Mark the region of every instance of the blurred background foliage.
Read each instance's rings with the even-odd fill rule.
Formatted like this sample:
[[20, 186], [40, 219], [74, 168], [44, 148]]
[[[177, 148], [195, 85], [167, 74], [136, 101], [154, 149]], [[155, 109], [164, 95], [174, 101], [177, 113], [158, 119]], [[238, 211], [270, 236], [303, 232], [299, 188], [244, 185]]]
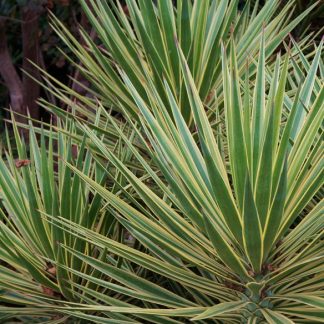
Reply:
[[[69, 54], [69, 49], [65, 47], [58, 37], [51, 28], [49, 22], [49, 11], [59, 18], [69, 29], [75, 36], [78, 32], [78, 27], [82, 20], [82, 14], [77, 0], [0, 0], [0, 22], [2, 31], [5, 31], [6, 41], [11, 60], [19, 77], [23, 78], [22, 70], [24, 65], [24, 44], [23, 35], [25, 23], [23, 14], [24, 10], [32, 11], [36, 14], [33, 19], [37, 20], [37, 26], [38, 32], [32, 35], [36, 40], [38, 47], [38, 55], [36, 63], [45, 69], [59, 80], [65, 83], [69, 82], [68, 76], [74, 72], [58, 49], [61, 48], [65, 53]], [[8, 115], [4, 109], [10, 106], [10, 88], [0, 72], [0, 99], [1, 119]], [[37, 106], [36, 110], [41, 110], [34, 115], [40, 119], [48, 119], [48, 116]], [[47, 95], [43, 90], [39, 89], [39, 96], [46, 97]], [[3, 121], [0, 126], [3, 130]], [[33, 82], [30, 78], [28, 82]]]

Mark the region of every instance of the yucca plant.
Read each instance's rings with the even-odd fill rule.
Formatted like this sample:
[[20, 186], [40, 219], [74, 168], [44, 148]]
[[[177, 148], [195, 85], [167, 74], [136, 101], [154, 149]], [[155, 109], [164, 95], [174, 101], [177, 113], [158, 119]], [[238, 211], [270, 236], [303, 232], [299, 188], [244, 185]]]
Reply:
[[[123, 70], [149, 107], [149, 100], [143, 83], [150, 74], [155, 86], [170, 113], [172, 109], [168, 104], [164, 83], [166, 81], [178, 103], [186, 122], [190, 125], [193, 119], [187, 98], [183, 76], [180, 70], [180, 64], [175, 41], [177, 39], [186, 59], [201, 99], [211, 115], [223, 99], [221, 71], [221, 42], [228, 44], [230, 31], [237, 44], [236, 49], [239, 77], [243, 76], [245, 72], [244, 66], [247, 58], [253, 59], [257, 56], [263, 26], [263, 33], [265, 45], [265, 59], [270, 58], [286, 36], [313, 10], [319, 5], [318, 1], [293, 20], [289, 19], [293, 12], [295, 1], [288, 1], [283, 7], [278, 0], [268, 1], [260, 8], [258, 1], [246, 1], [242, 9], [239, 9], [239, 0], [230, 1], [226, 0], [217, 1], [203, 0], [177, 0], [175, 7], [172, 0], [151, 1], [143, 0], [138, 1], [126, 0], [127, 15], [118, 1], [80, 0], [81, 4], [95, 32], [88, 36], [84, 29], [80, 31], [85, 44], [81, 44], [58, 19], [53, 19], [53, 27], [75, 56], [75, 58], [66, 57], [77, 65], [82, 74], [89, 80], [91, 86], [88, 90], [90, 96], [81, 96], [45, 73], [47, 82], [55, 85], [51, 91], [69, 106], [71, 102], [71, 95], [80, 101], [78, 109], [82, 115], [93, 120], [96, 102], [90, 99], [94, 95], [106, 106], [111, 106], [116, 112], [126, 108], [136, 119], [138, 108], [128, 88], [120, 77], [119, 70]], [[299, 43], [302, 48], [309, 46], [314, 35], [310, 34]], [[255, 65], [250, 65], [249, 75], [255, 75]]]
[[[122, 322], [181, 323], [189, 319], [202, 322], [239, 323], [306, 323], [321, 322], [323, 314], [323, 262], [323, 246], [322, 187], [323, 171], [321, 159], [324, 90], [315, 86], [319, 82], [317, 71], [321, 61], [322, 42], [318, 48], [305, 80], [300, 84], [289, 109], [284, 100], [288, 81], [294, 73], [289, 74], [290, 61], [288, 56], [283, 63], [278, 55], [270, 81], [266, 81], [264, 45], [262, 40], [257, 65], [257, 81], [251, 87], [249, 78], [242, 80], [238, 77], [235, 45], [232, 40], [229, 57], [222, 49], [222, 67], [225, 113], [217, 128], [212, 128], [182, 52], [178, 49], [188, 99], [197, 130], [197, 136], [191, 134], [168, 84], [164, 85], [172, 112], [171, 117], [152, 80], [144, 85], [151, 104], [149, 108], [124, 72], [123, 79], [134, 99], [140, 112], [140, 124], [133, 123], [130, 115], [124, 113], [155, 164], [150, 164], [109, 114], [102, 108], [97, 117], [108, 120], [155, 185], [145, 183], [105, 143], [98, 133], [104, 136], [105, 131], [77, 123], [77, 127], [88, 138], [84, 143], [93, 153], [93, 158], [99, 166], [108, 160], [121, 174], [135, 193], [131, 195], [124, 185], [119, 196], [72, 162], [64, 161], [65, 168], [69, 168], [106, 202], [105, 209], [135, 238], [139, 245], [131, 247], [70, 219], [42, 211], [48, 222], [56, 226], [67, 235], [96, 247], [102, 258], [96, 257], [64, 242], [58, 244], [66, 255], [79, 261], [93, 272], [100, 273], [99, 278], [67, 264], [61, 266], [59, 261], [52, 261], [72, 276], [94, 283], [96, 288], [83, 286], [69, 279], [66, 288], [73, 295], [80, 295], [74, 288], [81, 287], [84, 298], [73, 304], [56, 305], [55, 312], [103, 323], [117, 320], [116, 316], [130, 316], [117, 318]], [[53, 311], [49, 306], [31, 301], [25, 312]], [[120, 293], [122, 302], [110, 297], [107, 291]], [[0, 308], [4, 312], [18, 311], [12, 308]]]
[[[68, 272], [66, 266], [95, 278], [100, 278], [101, 274], [91, 269], [77, 258], [68, 256], [59, 244], [64, 244], [83, 253], [100, 259], [106, 257], [107, 252], [97, 250], [94, 246], [85, 242], [42, 219], [42, 213], [48, 213], [54, 217], [58, 215], [116, 240], [123, 241], [123, 231], [109, 212], [102, 209], [102, 198], [97, 194], [93, 194], [82, 181], [67, 168], [63, 161], [73, 162], [86, 174], [94, 178], [99, 183], [105, 183], [110, 165], [103, 166], [96, 164], [85, 146], [85, 141], [76, 141], [78, 136], [72, 123], [62, 124], [59, 119], [60, 133], [55, 132], [53, 128], [47, 129], [30, 127], [28, 146], [20, 136], [15, 122], [14, 125], [14, 150], [9, 140], [4, 158], [0, 160], [0, 195], [2, 204], [0, 230], [0, 303], [30, 305], [34, 304], [48, 306], [61, 305], [65, 301], [76, 302], [84, 299], [81, 286], [96, 289], [97, 285]], [[32, 311], [0, 311], [0, 321], [13, 317], [27, 323], [36, 321], [42, 322], [56, 318], [58, 313], [54, 309], [49, 311], [36, 310]], [[127, 163], [127, 153], [121, 152], [117, 141], [114, 150]], [[116, 194], [119, 188], [113, 183], [111, 189]], [[64, 322], [67, 317], [59, 317], [57, 322]], [[116, 180], [122, 181], [120, 175], [115, 173]], [[7, 139], [11, 139], [8, 132]]]
[[[87, 123], [72, 113], [64, 113], [57, 107], [43, 103], [49, 110], [60, 113], [64, 127], [38, 128], [30, 127], [31, 149], [28, 154], [16, 131], [19, 157], [18, 169], [9, 150], [6, 161], [1, 163], [1, 194], [3, 209], [0, 235], [2, 264], [0, 276], [1, 300], [8, 304], [0, 306], [1, 319], [16, 317], [25, 322], [50, 320], [55, 323], [71, 320], [100, 323], [185, 323], [191, 321], [202, 323], [308, 323], [321, 322], [323, 317], [323, 209], [322, 124], [324, 109], [322, 43], [305, 56], [300, 45], [293, 41], [286, 54], [277, 56], [274, 63], [267, 64], [266, 32], [261, 32], [257, 54], [241, 62], [234, 33], [221, 47], [218, 93], [214, 98], [214, 109], [208, 109], [180, 41], [175, 40], [182, 97], [177, 96], [166, 75], [158, 85], [153, 71], [147, 71], [139, 89], [127, 70], [119, 66], [120, 81], [130, 97], [137, 115], [119, 98], [116, 103], [123, 116], [118, 119], [111, 111], [111, 101], [82, 98], [72, 104], [75, 111], [85, 111], [84, 103], [96, 109], [96, 116], [90, 109]], [[47, 177], [45, 170], [52, 170], [52, 145], [45, 145], [47, 139], [61, 141], [58, 173]], [[74, 91], [53, 88], [53, 92], [67, 104]], [[94, 198], [98, 199], [98, 205], [90, 223], [85, 223]], [[192, 119], [190, 123], [183, 113], [181, 100], [187, 103], [185, 108]], [[67, 182], [73, 174], [72, 183], [77, 182], [77, 194]], [[72, 149], [77, 145], [79, 153], [77, 159], [72, 159]], [[54, 276], [47, 270], [49, 266], [56, 269]], [[38, 149], [36, 132], [42, 138]], [[60, 233], [60, 239], [55, 239], [54, 233]], [[77, 207], [85, 212], [74, 213]], [[91, 72], [100, 77], [98, 69]], [[55, 287], [47, 286], [49, 280]]]

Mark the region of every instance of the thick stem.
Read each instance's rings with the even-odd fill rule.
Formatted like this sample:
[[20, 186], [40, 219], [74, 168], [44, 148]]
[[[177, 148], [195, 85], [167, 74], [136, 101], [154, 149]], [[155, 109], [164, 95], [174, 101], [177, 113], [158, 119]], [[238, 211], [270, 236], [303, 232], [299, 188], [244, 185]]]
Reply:
[[[24, 103], [28, 108], [29, 111], [32, 118], [39, 119], [39, 107], [36, 101], [39, 97], [40, 93], [40, 87], [38, 83], [32, 79], [40, 80], [40, 73], [38, 69], [32, 64], [34, 63], [38, 65], [40, 64], [39, 59], [39, 11], [37, 8], [27, 5], [22, 8], [22, 28], [23, 50], [23, 70], [27, 73], [24, 73], [23, 77], [23, 81]], [[28, 73], [29, 75], [25, 74]]]
[[[11, 109], [15, 112], [25, 115], [26, 111], [24, 105], [23, 90], [23, 86], [20, 78], [14, 66], [7, 44], [6, 32], [5, 27], [5, 19], [0, 19], [0, 74], [4, 81], [7, 88], [9, 92]], [[22, 122], [24, 121], [24, 118], [17, 116], [17, 121]]]

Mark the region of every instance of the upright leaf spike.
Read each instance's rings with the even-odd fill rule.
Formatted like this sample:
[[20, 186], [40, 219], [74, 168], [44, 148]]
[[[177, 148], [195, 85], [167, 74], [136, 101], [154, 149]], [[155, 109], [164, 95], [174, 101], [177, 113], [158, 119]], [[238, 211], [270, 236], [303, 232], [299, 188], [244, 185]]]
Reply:
[[252, 167], [251, 174], [252, 184], [254, 188], [256, 180], [257, 175], [257, 171], [261, 154], [260, 154], [262, 139], [262, 131], [265, 123], [264, 119], [265, 113], [265, 60], [264, 37], [264, 29], [261, 36], [260, 48], [259, 52], [260, 52], [257, 69], [256, 86], [254, 90], [253, 104], [252, 117], [252, 140], [253, 144], [252, 149], [253, 153]]
[[247, 255], [250, 261], [254, 273], [257, 274], [261, 271], [263, 247], [262, 230], [257, 208], [253, 194], [252, 187], [249, 174], [247, 173], [245, 185], [244, 201], [243, 208], [243, 237], [244, 247]]

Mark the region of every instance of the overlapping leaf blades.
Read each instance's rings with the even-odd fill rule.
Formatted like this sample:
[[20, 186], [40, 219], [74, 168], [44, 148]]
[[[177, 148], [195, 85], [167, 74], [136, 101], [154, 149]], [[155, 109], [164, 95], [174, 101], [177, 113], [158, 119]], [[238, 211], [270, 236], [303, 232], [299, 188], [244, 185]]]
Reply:
[[[293, 9], [294, 1], [288, 1], [282, 8], [277, 0], [267, 1], [260, 11], [258, 1], [253, 6], [251, 1], [246, 1], [245, 7], [239, 10], [239, 0], [204, 1], [178, 0], [174, 8], [172, 0], [159, 0], [156, 5], [151, 1], [127, 1], [127, 15], [119, 3], [112, 0], [104, 1], [100, 0], [82, 1], [82, 5], [96, 33], [95, 40], [81, 30], [86, 46], [81, 45], [58, 19], [53, 19], [53, 27], [80, 62], [80, 70], [91, 83], [90, 93], [94, 93], [107, 106], [111, 105], [115, 110], [120, 111], [125, 108], [136, 118], [138, 109], [128, 88], [121, 79], [117, 69], [124, 71], [145, 102], [149, 104], [144, 85], [150, 75], [162, 99], [167, 103], [167, 94], [163, 83], [165, 79], [177, 101], [183, 116], [188, 124], [192, 123], [192, 111], [188, 108], [188, 104], [183, 76], [180, 70], [181, 62], [177, 54], [175, 39], [178, 40], [198, 91], [203, 102], [211, 112], [215, 110], [219, 101], [223, 101], [221, 70], [221, 43], [230, 44], [229, 36], [230, 30], [237, 43], [236, 52], [239, 77], [243, 76], [246, 57], [255, 58], [258, 52], [262, 29], [264, 25], [264, 59], [269, 58], [287, 35], [312, 10], [316, 7], [316, 3], [295, 19], [289, 22], [287, 18]], [[86, 107], [94, 105], [88, 97], [81, 97], [76, 91], [73, 95], [80, 101], [79, 111], [86, 116], [93, 118], [93, 113]], [[74, 91], [52, 79], [57, 88], [52, 92], [62, 99], [64, 93]], [[311, 36], [300, 43], [300, 47], [308, 47]], [[253, 75], [256, 69], [252, 65], [249, 74]], [[63, 102], [70, 104], [70, 100], [66, 95]], [[167, 105], [167, 110], [171, 112], [171, 107]]]
[[[35, 316], [59, 314], [69, 317], [100, 323], [152, 323], [181, 323], [189, 319], [203, 323], [258, 323], [264, 321], [271, 323], [320, 322], [323, 314], [322, 274], [323, 270], [323, 206], [321, 189], [323, 174], [321, 158], [324, 95], [321, 68], [322, 42], [315, 50], [313, 55], [306, 57], [295, 43], [286, 56], [278, 55], [274, 64], [265, 65], [268, 49], [265, 44], [267, 29], [263, 31], [256, 59], [245, 63], [238, 52], [242, 45], [235, 43], [235, 35], [223, 47], [219, 55], [222, 100], [218, 101], [217, 114], [212, 114], [204, 104], [196, 77], [201, 66], [191, 58], [187, 38], [174, 43], [167, 39], [159, 44], [157, 28], [166, 29], [177, 24], [185, 26], [189, 21], [173, 21], [168, 2], [161, 2], [157, 10], [163, 10], [161, 25], [140, 19], [142, 11], [152, 15], [152, 6], [145, 1], [140, 1], [141, 11], [129, 0], [129, 5], [143, 35], [158, 38], [150, 45], [174, 47], [172, 58], [164, 57], [166, 66], [150, 65], [155, 56], [168, 54], [148, 48], [150, 56], [140, 59], [139, 71], [145, 63], [156, 68], [151, 74], [144, 69], [145, 82], [139, 87], [127, 69], [120, 70], [122, 86], [138, 116], [135, 122], [126, 101], [120, 100], [119, 105], [125, 119], [125, 127], [104, 109], [107, 102], [91, 103], [91, 107], [99, 106], [95, 124], [78, 122], [72, 114], [65, 114], [65, 120], [71, 128], [61, 130], [74, 136], [52, 135], [52, 141], [57, 138], [63, 159], [59, 160], [58, 178], [51, 174], [52, 153], [46, 151], [44, 136], [39, 149], [33, 127], [31, 131], [31, 166], [18, 171], [12, 163], [7, 166], [2, 162], [1, 186], [5, 188], [1, 194], [7, 214], [16, 216], [1, 224], [1, 253], [15, 270], [1, 266], [0, 282], [4, 289], [3, 300], [25, 306], [24, 313]], [[217, 21], [206, 18], [207, 6], [185, 7], [189, 2], [182, 1], [182, 12], [193, 10], [195, 20], [217, 25]], [[32, 277], [40, 284], [63, 295], [63, 300], [47, 297], [33, 281], [24, 286], [20, 272]], [[88, 202], [93, 205], [92, 194], [98, 199], [93, 223], [83, 223], [90, 213]], [[71, 147], [76, 143], [88, 158], [73, 160]], [[56, 276], [49, 276], [44, 269], [48, 260], [58, 269]], [[181, 97], [175, 94], [172, 78], [181, 80]], [[16, 135], [20, 158], [26, 158], [24, 145]], [[12, 307], [0, 307], [0, 313], [8, 316], [18, 310]], [[200, 58], [206, 50], [196, 46], [191, 56]], [[186, 114], [181, 113], [182, 101], [193, 120], [188, 126]], [[132, 244], [125, 244], [124, 230], [131, 234]], [[115, 148], [111, 146], [111, 133], [119, 140]], [[203, 23], [195, 32], [199, 36], [205, 32]], [[157, 83], [159, 68], [167, 70]], [[60, 91], [57, 95], [66, 102], [68, 97]], [[23, 294], [34, 297], [27, 303]], [[80, 102], [74, 109], [84, 110]], [[240, 71], [246, 63], [246, 73]], [[111, 19], [111, 28], [117, 28]], [[89, 210], [84, 214], [76, 211]]]
[[[323, 220], [319, 217], [322, 210], [322, 203], [313, 203], [312, 198], [318, 194], [322, 184], [320, 151], [321, 121], [323, 117], [323, 88], [317, 92], [306, 80], [300, 85], [290, 109], [283, 104], [287, 78], [288, 58], [281, 64], [279, 56], [267, 92], [264, 87], [255, 91], [241, 86], [237, 71], [234, 43], [229, 59], [223, 53], [223, 66], [226, 131], [226, 147], [233, 148], [229, 152], [229, 171], [215, 140], [214, 129], [210, 126], [206, 114], [183, 56], [181, 61], [188, 97], [197, 128], [198, 138], [192, 136], [175, 104], [176, 100], [165, 83], [173, 115], [169, 114], [152, 81], [146, 89], [151, 105], [149, 109], [125, 73], [123, 78], [141, 113], [141, 123], [152, 146], [149, 151], [163, 175], [168, 187], [156, 175], [154, 170], [140, 156], [136, 157], [164, 193], [163, 197], [137, 178], [100, 140], [91, 129], [81, 124], [79, 126], [101, 154], [123, 174], [147, 209], [142, 211], [137, 210], [111, 193], [71, 165], [71, 169], [75, 172], [108, 202], [112, 211], [121, 223], [151, 252], [151, 256], [96, 235], [90, 231], [60, 220], [59, 223], [94, 244], [175, 282], [190, 293], [194, 305], [162, 309], [143, 307], [132, 310], [128, 308], [103, 307], [96, 309], [120, 313], [154, 314], [164, 316], [187, 317], [198, 320], [211, 317], [234, 322], [246, 317], [253, 321], [263, 317], [268, 321], [290, 322], [290, 318], [299, 321], [310, 319], [320, 321], [323, 298], [321, 291], [322, 253], [321, 240]], [[316, 95], [308, 106], [298, 137], [303, 136], [305, 141], [289, 142], [300, 96], [306, 87]], [[253, 128], [247, 123], [245, 113], [251, 116], [248, 121], [252, 124], [258, 109], [263, 111], [258, 115], [264, 127], [260, 128], [260, 147], [255, 157], [253, 149]], [[240, 180], [232, 176], [235, 168], [241, 167], [239, 163], [246, 166], [242, 185], [235, 184]], [[293, 172], [294, 163], [290, 158], [296, 151], [302, 154], [297, 160], [302, 161], [300, 173]], [[105, 114], [128, 147], [135, 153], [136, 149], [118, 129], [112, 118]], [[257, 100], [243, 100], [247, 96], [256, 96], [256, 91], [264, 91], [264, 100], [261, 106]], [[234, 207], [231, 213], [221, 205], [230, 198]], [[265, 64], [258, 64], [258, 74], [265, 78]], [[239, 137], [244, 149], [236, 154], [235, 144]], [[253, 168], [256, 163], [257, 174], [253, 180]], [[215, 185], [221, 186], [222, 191], [215, 193]], [[303, 194], [296, 188], [297, 184], [303, 188]], [[295, 221], [303, 214], [303, 221]], [[294, 221], [297, 225], [288, 231]], [[89, 260], [92, 267], [99, 267]], [[220, 305], [211, 306], [217, 300]], [[244, 106], [250, 102], [252, 106]]]

